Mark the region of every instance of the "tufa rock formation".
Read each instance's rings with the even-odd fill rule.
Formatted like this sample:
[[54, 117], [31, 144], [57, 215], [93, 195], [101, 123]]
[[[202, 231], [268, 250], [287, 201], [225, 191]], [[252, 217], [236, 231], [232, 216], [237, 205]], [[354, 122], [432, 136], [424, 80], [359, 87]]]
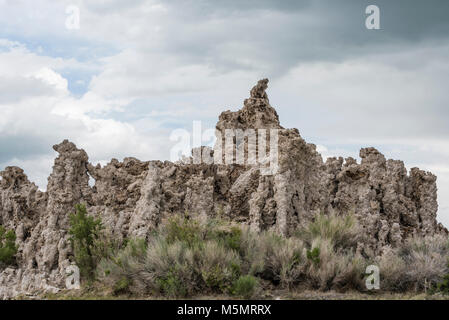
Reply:
[[[285, 129], [280, 125], [277, 113], [270, 105], [266, 92], [268, 80], [260, 80], [252, 90], [242, 109], [236, 112], [226, 111], [221, 114], [216, 127], [219, 133], [229, 129], [253, 130], [278, 129], [278, 168], [274, 175], [262, 174], [263, 164], [238, 164], [202, 163], [196, 164], [153, 161], [143, 162], [133, 158], [125, 158], [123, 162], [114, 159], [104, 167], [90, 165], [87, 153], [66, 140], [53, 147], [59, 154], [48, 181], [47, 192], [40, 192], [19, 167], [8, 167], [0, 173], [0, 224], [16, 231], [18, 247], [17, 266], [0, 270], [0, 298], [9, 298], [22, 294], [33, 294], [44, 291], [57, 291], [65, 286], [65, 270], [70, 264], [71, 251], [67, 233], [69, 226], [68, 217], [77, 203], [85, 203], [90, 214], [99, 215], [110, 232], [118, 239], [129, 237], [146, 237], [151, 229], [156, 227], [162, 218], [185, 211], [205, 215], [221, 214], [248, 225], [255, 230], [273, 229], [286, 236], [297, 227], [313, 219], [319, 212], [341, 214], [354, 213], [364, 230], [367, 240], [359, 245], [379, 252], [387, 245], [395, 246], [411, 234], [430, 235], [448, 231], [436, 221], [437, 207], [436, 176], [413, 167], [408, 175], [402, 161], [388, 160], [374, 148], [365, 148], [360, 150], [361, 164], [352, 158], [330, 158], [324, 163], [315, 146], [304, 142], [297, 129]], [[215, 153], [210, 148], [202, 147], [192, 152], [209, 156]], [[216, 147], [225, 140], [217, 139], [215, 154], [220, 150]], [[89, 186], [89, 177], [95, 179], [95, 186]]]

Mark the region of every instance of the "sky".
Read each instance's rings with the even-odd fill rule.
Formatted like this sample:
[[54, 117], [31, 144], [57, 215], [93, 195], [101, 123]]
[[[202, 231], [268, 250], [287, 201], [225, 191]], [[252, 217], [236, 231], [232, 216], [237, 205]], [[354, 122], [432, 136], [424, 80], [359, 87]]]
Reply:
[[[263, 78], [270, 78], [268, 93], [271, 105], [277, 109], [283, 127], [298, 128], [303, 138], [317, 145], [324, 159], [329, 156], [357, 157], [361, 147], [375, 146], [388, 158], [403, 160], [408, 169], [417, 166], [437, 175], [439, 207], [438, 220], [449, 227], [449, 39], [449, 1], [369, 0], [314, 1], [228, 0], [216, 1], [196, 0], [98, 0], [92, 1], [70, 0], [0, 0], [0, 170], [9, 165], [21, 166], [30, 179], [44, 191], [56, 154], [51, 147], [67, 138], [88, 152], [91, 162], [105, 164], [112, 158], [136, 157], [142, 160], [169, 159], [171, 148], [177, 143], [169, 138], [175, 129], [192, 130], [192, 121], [200, 121], [204, 130], [213, 128], [221, 111], [239, 109], [254, 83]], [[367, 29], [365, 23], [368, 16], [365, 11], [370, 4], [379, 7], [380, 29]]]

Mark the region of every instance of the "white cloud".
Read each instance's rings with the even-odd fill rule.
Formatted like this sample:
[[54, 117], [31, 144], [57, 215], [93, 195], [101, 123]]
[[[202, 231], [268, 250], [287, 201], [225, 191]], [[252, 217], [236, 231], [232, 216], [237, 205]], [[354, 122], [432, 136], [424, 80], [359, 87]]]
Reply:
[[[94, 162], [114, 157], [119, 158], [134, 156], [146, 159], [150, 157], [157, 158], [160, 153], [168, 148], [164, 140], [163, 130], [159, 131], [155, 122], [147, 121], [154, 133], [151, 137], [145, 136], [136, 131], [132, 123], [128, 123], [108, 118], [107, 113], [121, 108], [132, 99], [109, 99], [90, 91], [79, 98], [72, 96], [68, 89], [68, 80], [55, 70], [64, 66], [72, 66], [72, 61], [59, 58], [42, 57], [28, 51], [25, 46], [4, 41], [10, 51], [0, 53], [0, 65], [6, 66], [0, 69], [0, 88], [5, 88], [3, 84], [18, 84], [13, 86], [9, 85], [9, 89], [17, 90], [16, 94], [10, 93], [10, 99], [0, 102], [0, 131], [2, 138], [0, 142], [3, 151], [13, 149], [20, 154], [11, 154], [11, 159], [4, 159], [2, 166], [15, 164], [24, 167], [31, 179], [35, 180], [41, 188], [46, 188], [46, 179], [49, 174], [54, 157], [54, 153], [51, 146], [67, 138], [86, 150]], [[30, 144], [16, 147], [17, 139]], [[9, 156], [6, 151], [1, 158]]]
[[62, 76], [51, 69], [47, 67], [45, 67], [28, 76], [32, 76], [37, 79], [42, 81], [47, 84], [54, 87], [54, 88], [63, 92], [68, 93], [68, 84], [67, 80], [62, 77]]

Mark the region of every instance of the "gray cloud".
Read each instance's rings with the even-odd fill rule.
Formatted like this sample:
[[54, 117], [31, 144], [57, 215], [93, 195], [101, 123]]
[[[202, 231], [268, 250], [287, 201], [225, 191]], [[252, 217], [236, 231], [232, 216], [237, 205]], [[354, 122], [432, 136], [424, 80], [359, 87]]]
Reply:
[[24, 134], [14, 135], [16, 136], [8, 135], [4, 135], [0, 136], [0, 163], [6, 162], [14, 158], [23, 159], [28, 159], [40, 156], [40, 155], [47, 154], [51, 149], [51, 141], [38, 137], [34, 138], [28, 135]]
[[[0, 1], [0, 36], [38, 48], [42, 41], [43, 51], [34, 55], [19, 47], [8, 55], [0, 55], [0, 150], [1, 165], [17, 163], [29, 171], [29, 175], [41, 183], [49, 172], [52, 156], [51, 145], [67, 137], [88, 151], [94, 161], [132, 155], [144, 159], [166, 159], [170, 144], [168, 140], [169, 131], [177, 126], [189, 129], [192, 120], [201, 120], [212, 127], [219, 112], [225, 109], [238, 109], [257, 78], [270, 77], [269, 97], [284, 126], [298, 128], [306, 140], [328, 147], [326, 154], [356, 155], [361, 146], [376, 146], [389, 157], [404, 159], [407, 166], [418, 165], [439, 174], [441, 206], [449, 220], [449, 202], [444, 200], [449, 192], [449, 132], [449, 99], [446, 88], [449, 78], [449, 1], [363, 0], [322, 1], [228, 0], [219, 1], [193, 0], [152, 1], [136, 0], [129, 1], [107, 0], [96, 1], [64, 0], [55, 5], [50, 1], [40, 0], [31, 6], [20, 2]], [[67, 92], [55, 94], [53, 87], [24, 78], [29, 72], [45, 66], [60, 74], [64, 70], [94, 70], [89, 85], [89, 76], [81, 77], [88, 92], [80, 98]], [[81, 8], [81, 30], [69, 31], [64, 28], [65, 6], [73, 3]], [[365, 25], [365, 7], [372, 4], [379, 5], [381, 12], [381, 30], [366, 30]], [[65, 73], [70, 89], [77, 74]], [[40, 159], [37, 164], [32, 163], [35, 156]]]
[[[226, 70], [230, 68], [255, 68], [254, 65], [238, 62], [242, 56], [247, 56], [273, 75], [278, 76], [296, 64], [312, 61], [339, 61], [367, 54], [406, 50], [423, 42], [430, 42], [440, 39], [447, 39], [449, 28], [449, 21], [446, 17], [449, 12], [449, 5], [447, 1], [414, 2], [404, 1], [353, 1], [220, 1], [216, 2], [200, 1], [168, 1], [170, 13], [169, 24], [163, 26], [164, 40], [161, 47], [168, 52], [175, 52], [184, 59], [211, 63]], [[375, 31], [365, 29], [365, 7], [370, 4], [377, 4], [381, 11], [381, 30]]]

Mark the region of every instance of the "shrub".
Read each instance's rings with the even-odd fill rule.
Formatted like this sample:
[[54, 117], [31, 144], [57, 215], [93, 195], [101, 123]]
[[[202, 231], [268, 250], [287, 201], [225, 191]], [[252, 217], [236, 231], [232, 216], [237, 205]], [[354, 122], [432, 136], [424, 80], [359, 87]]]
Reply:
[[130, 281], [127, 277], [124, 277], [122, 278], [114, 284], [113, 289], [113, 293], [116, 295], [124, 293], [126, 293], [129, 291]]
[[320, 261], [320, 248], [316, 247], [311, 250], [307, 250], [307, 259], [309, 259], [313, 264], [318, 265], [319, 265]]
[[320, 214], [315, 217], [315, 220], [304, 227], [300, 228], [294, 235], [301, 239], [309, 245], [317, 238], [330, 240], [336, 248], [347, 248], [356, 247], [357, 243], [360, 239], [360, 229], [355, 217], [351, 214], [340, 216], [333, 214], [326, 215], [324, 214]]
[[183, 297], [193, 294], [197, 288], [199, 276], [195, 272], [195, 261], [199, 261], [199, 256], [198, 249], [188, 247], [184, 242], [178, 242], [170, 243], [163, 239], [157, 239], [149, 244], [146, 254], [141, 265], [137, 265], [138, 269], [135, 273], [136, 282], [142, 281], [146, 283], [146, 287], [141, 289], [147, 292], [154, 291], [168, 297]]
[[279, 282], [281, 286], [289, 288], [295, 283], [299, 282], [304, 273], [305, 260], [304, 255], [304, 245], [300, 240], [292, 238], [287, 239], [275, 237], [267, 237], [265, 241], [267, 251], [266, 256], [265, 265], [266, 273], [275, 283]]
[[362, 287], [363, 273], [363, 268], [366, 264], [365, 259], [360, 255], [355, 253], [361, 232], [358, 224], [353, 214], [341, 216], [333, 214], [326, 215], [320, 214], [315, 217], [315, 220], [305, 226], [298, 229], [294, 236], [304, 242], [306, 249], [305, 255], [307, 259], [307, 265], [304, 269], [304, 277], [306, 281], [311, 288], [323, 290], [338, 289], [358, 289]]
[[234, 226], [229, 229], [228, 231], [223, 229], [215, 231], [213, 236], [228, 249], [234, 250], [238, 253], [240, 253], [241, 248], [242, 236], [242, 229], [238, 227]]
[[397, 248], [384, 248], [380, 256], [375, 257], [373, 251], [365, 248], [362, 255], [357, 251], [358, 229], [353, 217], [335, 216], [319, 216], [311, 223], [300, 229], [293, 237], [285, 238], [272, 231], [252, 232], [248, 226], [238, 225], [218, 219], [199, 220], [185, 215], [173, 217], [164, 221], [146, 240], [129, 240], [125, 249], [115, 249], [100, 262], [97, 269], [99, 279], [115, 293], [159, 294], [171, 298], [186, 297], [207, 293], [228, 293], [245, 298], [254, 297], [261, 283], [289, 289], [300, 286], [312, 289], [331, 290], [365, 289], [364, 274], [367, 265], [376, 264], [380, 267], [381, 288], [388, 291], [421, 290], [440, 283], [440, 290], [448, 290], [449, 276], [443, 277], [449, 270], [447, 263], [449, 249], [448, 240], [441, 236], [410, 239]]
[[[235, 229], [227, 230], [222, 229], [220, 223], [213, 221], [202, 222], [185, 217], [174, 217], [164, 222], [150, 237], [148, 244], [133, 250], [129, 244], [124, 250], [119, 250], [111, 257], [103, 260], [99, 265], [98, 272], [101, 276], [101, 280], [109, 286], [118, 286], [127, 279], [129, 291], [142, 294], [149, 293], [158, 293], [167, 297], [185, 297], [201, 292], [229, 292], [233, 283], [241, 275], [241, 266], [239, 254], [237, 250], [238, 234]], [[130, 241], [131, 246], [134, 241]]]
[[186, 297], [201, 292], [216, 292], [220, 293], [229, 291], [234, 280], [240, 276], [240, 264], [238, 255], [235, 251], [227, 249], [217, 242], [206, 241], [202, 246], [191, 248], [185, 243], [180, 241], [170, 243], [164, 238], [158, 238], [150, 241], [144, 255], [134, 260], [130, 254], [126, 255], [121, 254], [121, 265], [109, 259], [100, 265], [114, 271], [104, 274], [107, 278], [113, 277], [117, 282], [126, 277], [132, 286], [131, 291], [142, 293], [158, 293], [167, 297]]
[[17, 247], [15, 243], [16, 237], [14, 230], [7, 230], [2, 226], [0, 224], [0, 267], [8, 265], [14, 264], [15, 260], [15, 256], [17, 252]]
[[447, 237], [439, 235], [428, 237], [414, 237], [409, 239], [405, 242], [404, 249], [398, 253], [401, 255], [405, 251], [410, 251], [410, 254], [403, 257], [408, 267], [407, 275], [411, 281], [410, 286], [415, 286], [414, 290], [426, 290], [431, 287], [435, 286], [442, 280], [442, 276], [449, 271], [447, 265], [449, 253], [449, 247]]
[[334, 246], [333, 242], [327, 239], [316, 238], [312, 245], [312, 250], [308, 251], [309, 262], [306, 273], [306, 277], [309, 284], [312, 288], [321, 290], [340, 289], [359, 289], [362, 285], [363, 268], [364, 264], [361, 256], [354, 254], [353, 249], [341, 249]]
[[187, 284], [183, 282], [183, 279], [179, 275], [183, 273], [183, 271], [179, 265], [175, 265], [177, 266], [170, 267], [165, 275], [160, 277], [155, 280], [159, 288], [160, 292], [164, 294], [165, 296], [174, 298], [179, 297], [185, 297], [188, 293], [188, 289]]
[[444, 236], [436, 235], [427, 237], [415, 236], [408, 239], [398, 248], [386, 250], [377, 260], [379, 264], [381, 276], [381, 285], [382, 289], [393, 291], [401, 291], [412, 290], [419, 291], [437, 287], [439, 283], [443, 280], [444, 274], [448, 273], [449, 269], [447, 265], [449, 253], [448, 239]]
[[393, 291], [397, 291], [405, 289], [405, 284], [404, 277], [406, 270], [406, 265], [403, 259], [398, 255], [397, 250], [387, 247], [380, 256], [376, 257], [375, 264], [379, 266], [380, 276], [380, 285], [382, 290]]
[[164, 224], [164, 228], [166, 233], [166, 238], [169, 243], [173, 243], [177, 241], [183, 242], [191, 247], [196, 245], [200, 243], [203, 238], [202, 235], [202, 229], [199, 221], [192, 219], [186, 214], [182, 217], [177, 215], [173, 217], [169, 218], [166, 224]]
[[251, 298], [256, 294], [259, 283], [257, 279], [254, 276], [248, 275], [239, 277], [235, 282], [234, 282], [232, 290], [232, 294], [239, 297], [246, 299], [250, 299]]
[[140, 258], [145, 255], [147, 246], [145, 239], [132, 239], [127, 242], [126, 247], [122, 249], [114, 248], [112, 253], [101, 259], [97, 267], [97, 275], [98, 279], [105, 283], [108, 287], [112, 288], [113, 294], [119, 294], [131, 292], [131, 288], [133, 279], [133, 273], [137, 268]]
[[205, 243], [204, 249], [201, 251], [201, 255], [197, 271], [202, 277], [206, 288], [218, 292], [227, 292], [231, 286], [233, 281], [240, 276], [240, 262], [238, 254], [234, 250], [226, 248], [219, 243], [211, 241]]
[[[437, 291], [447, 295], [449, 294], [449, 273], [446, 273], [443, 277], [441, 281], [437, 284], [435, 288], [432, 289], [432, 291]], [[449, 268], [449, 265], [448, 266]]]
[[87, 211], [84, 205], [79, 204], [75, 206], [76, 212], [70, 215], [70, 228], [68, 232], [70, 236], [69, 238], [74, 254], [75, 261], [80, 270], [81, 275], [90, 281], [94, 279], [96, 266], [99, 260], [106, 250], [110, 248], [100, 241], [102, 237], [102, 231], [103, 227], [100, 219], [95, 219], [92, 217], [87, 216]]
[[273, 241], [274, 242], [273, 238], [278, 238], [273, 233], [263, 232], [259, 233], [252, 232], [246, 225], [239, 228], [241, 231], [239, 237], [240, 245], [239, 252], [241, 263], [241, 274], [257, 275], [266, 271], [266, 258], [268, 249]]

